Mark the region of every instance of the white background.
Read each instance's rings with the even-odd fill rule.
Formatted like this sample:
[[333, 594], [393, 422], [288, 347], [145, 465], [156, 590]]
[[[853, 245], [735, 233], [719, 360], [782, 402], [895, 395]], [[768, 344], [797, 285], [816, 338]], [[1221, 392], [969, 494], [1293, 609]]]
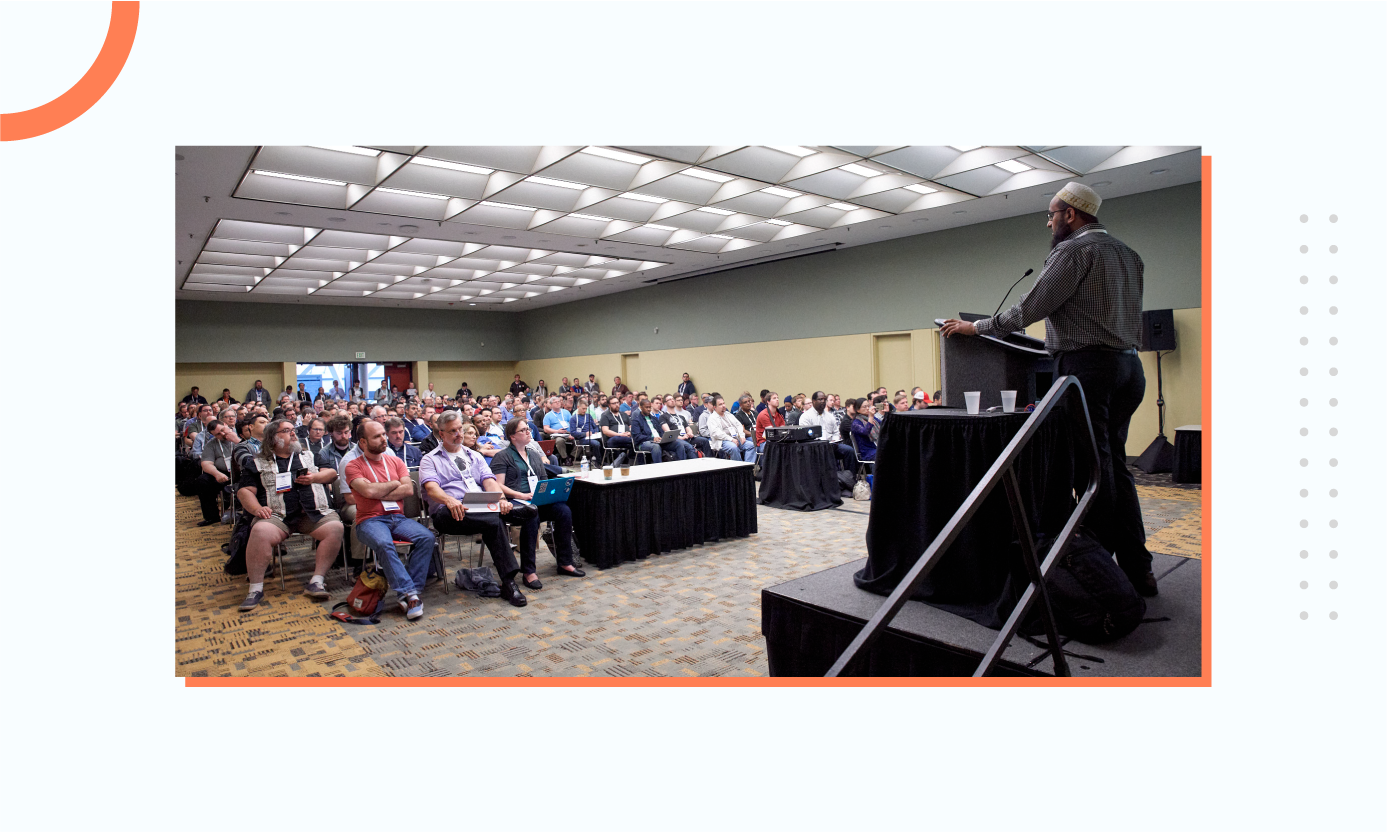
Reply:
[[[6, 802], [17, 829], [86, 823], [153, 828], [276, 828], [314, 823], [370, 824], [565, 828], [880, 827], [1079, 829], [1381, 829], [1384, 774], [1383, 561], [1383, 261], [1374, 249], [1384, 225], [1384, 4], [592, 4], [144, 3], [134, 51], [116, 85], [84, 117], [45, 137], [0, 144], [0, 226], [9, 407], [3, 409], [6, 578]], [[187, 690], [172, 674], [171, 513], [163, 454], [173, 330], [174, 145], [310, 143], [949, 144], [1200, 144], [1214, 160], [1212, 689], [699, 689]], [[26, 110], [59, 94], [85, 72], [105, 36], [107, 3], [0, 3], [0, 111]], [[378, 748], [362, 755], [362, 725], [379, 729]]]

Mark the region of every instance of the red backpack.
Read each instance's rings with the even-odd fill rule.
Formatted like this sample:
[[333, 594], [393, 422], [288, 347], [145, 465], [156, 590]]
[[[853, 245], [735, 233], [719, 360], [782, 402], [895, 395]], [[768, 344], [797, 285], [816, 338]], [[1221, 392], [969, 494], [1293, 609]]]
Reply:
[[[355, 624], [379, 624], [379, 617], [384, 605], [388, 584], [384, 576], [372, 564], [367, 564], [358, 576], [356, 583], [345, 601], [335, 605], [330, 617], [346, 623]], [[340, 611], [344, 606], [348, 611]]]

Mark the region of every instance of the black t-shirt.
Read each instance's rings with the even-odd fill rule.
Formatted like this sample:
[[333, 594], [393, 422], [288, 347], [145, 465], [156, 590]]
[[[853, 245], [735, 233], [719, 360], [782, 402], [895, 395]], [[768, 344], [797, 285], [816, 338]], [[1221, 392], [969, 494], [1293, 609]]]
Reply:
[[621, 433], [620, 427], [623, 426], [627, 427], [626, 433], [630, 433], [629, 428], [630, 422], [629, 417], [625, 414], [618, 413], [614, 415], [610, 410], [605, 410], [599, 419], [598, 423], [599, 427], [605, 427], [616, 433]]

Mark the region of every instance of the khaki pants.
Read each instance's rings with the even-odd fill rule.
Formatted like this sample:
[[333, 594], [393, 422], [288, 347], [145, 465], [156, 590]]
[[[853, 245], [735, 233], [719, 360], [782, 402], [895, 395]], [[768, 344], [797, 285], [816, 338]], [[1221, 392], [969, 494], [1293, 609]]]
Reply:
[[562, 460], [571, 459], [576, 445], [575, 441], [571, 436], [563, 435], [556, 435], [554, 438], [556, 455]]

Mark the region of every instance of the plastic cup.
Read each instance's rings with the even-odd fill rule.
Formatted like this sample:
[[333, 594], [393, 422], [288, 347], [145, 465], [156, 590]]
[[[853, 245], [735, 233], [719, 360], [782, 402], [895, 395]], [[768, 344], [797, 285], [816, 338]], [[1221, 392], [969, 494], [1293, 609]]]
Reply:
[[1017, 392], [1013, 390], [1001, 390], [1002, 411], [1007, 413], [1011, 413], [1015, 412], [1015, 407], [1017, 396]]
[[613, 467], [610, 465], [605, 465], [602, 470], [604, 479], [609, 480], [613, 478]]
[[980, 392], [964, 392], [965, 400], [968, 414], [975, 415], [979, 414], [980, 402]]

